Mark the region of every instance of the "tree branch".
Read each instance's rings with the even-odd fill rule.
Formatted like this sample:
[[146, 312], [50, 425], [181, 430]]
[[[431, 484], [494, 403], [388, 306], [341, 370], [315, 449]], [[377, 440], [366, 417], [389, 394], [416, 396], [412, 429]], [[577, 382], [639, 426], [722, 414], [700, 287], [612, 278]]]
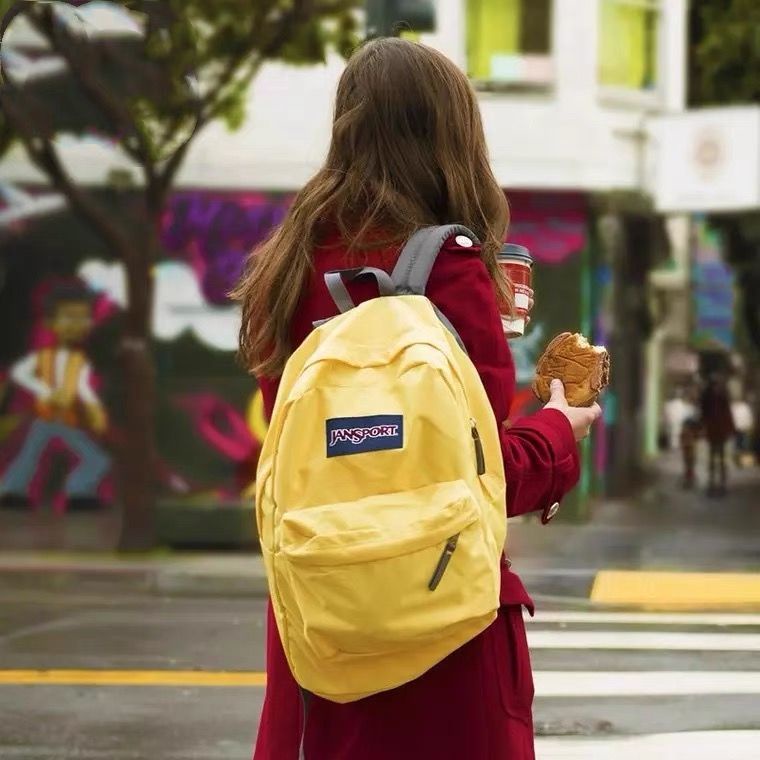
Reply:
[[128, 264], [134, 257], [134, 251], [125, 232], [119, 228], [119, 224], [113, 219], [111, 214], [98, 203], [95, 198], [77, 185], [65, 169], [56, 150], [50, 141], [39, 139], [32, 139], [26, 146], [30, 156], [36, 165], [46, 173], [55, 188], [65, 196], [73, 210], [96, 230], [107, 244]]
[[187, 140], [180, 145], [164, 164], [163, 168], [159, 172], [155, 184], [157, 196], [157, 200], [163, 201], [177, 174], [184, 160], [190, 146], [198, 133], [206, 123], [200, 116]]
[[0, 123], [0, 158], [7, 152], [16, 136], [14, 131], [5, 118]]
[[[109, 120], [121, 131], [128, 135], [126, 139], [120, 141], [122, 148], [129, 157], [144, 168], [147, 176], [153, 176], [155, 171], [149, 145], [137, 122], [123, 101], [112, 93], [97, 80], [93, 73], [98, 67], [94, 65], [92, 56], [85, 47], [76, 52], [73, 45], [61, 44], [54, 36], [52, 26], [51, 7], [43, 7], [38, 14], [32, 13], [28, 15], [36, 30], [46, 38], [52, 49], [62, 57], [84, 91]], [[135, 139], [134, 145], [129, 140], [133, 135]]]
[[314, 4], [314, 0], [294, 0], [293, 4], [290, 10], [282, 16], [276, 26], [277, 27], [271, 40], [261, 49], [260, 56], [263, 59], [276, 57], [291, 38], [293, 25], [303, 23], [309, 19], [315, 11]]
[[[248, 70], [237, 79], [239, 83], [250, 83], [266, 59], [278, 58], [284, 48], [293, 37], [294, 29], [310, 20], [316, 14], [321, 16], [335, 14], [349, 10], [356, 4], [356, 0], [324, 0], [318, 3], [313, 0], [294, 0], [292, 7], [272, 24], [274, 28], [271, 38], [262, 45], [255, 54], [251, 56], [251, 50], [246, 50], [230, 58], [201, 102], [199, 118], [190, 136], [169, 158], [160, 172], [157, 181], [160, 188], [161, 198], [165, 196], [184, 160], [191, 143], [207, 123], [218, 117], [220, 105], [239, 68], [249, 58]], [[258, 33], [261, 25], [257, 14], [251, 29], [251, 35]]]
[[[201, 105], [201, 113], [193, 131], [187, 141], [181, 145], [169, 159], [160, 173], [159, 181], [165, 193], [171, 185], [186, 155], [191, 143], [206, 124], [218, 115], [217, 109], [225, 91], [233, 79], [236, 71], [249, 55], [248, 51], [231, 57], [220, 74], [214, 86], [210, 89]], [[276, 22], [273, 36], [259, 51], [253, 58], [247, 78], [252, 79], [265, 59], [276, 57], [291, 38], [294, 26], [308, 21], [315, 11], [314, 0], [294, 0], [293, 6]], [[319, 7], [339, 7], [347, 0], [335, 0], [335, 2], [327, 2]], [[259, 30], [256, 24], [250, 33], [254, 34]]]
[[108, 211], [102, 208], [95, 198], [77, 185], [66, 170], [52, 142], [45, 138], [31, 136], [35, 132], [12, 102], [12, 93], [4, 88], [0, 90], [0, 104], [9, 123], [16, 131], [25, 148], [32, 163], [45, 174], [51, 183], [67, 200], [71, 208], [100, 235], [103, 240], [128, 264], [134, 257], [134, 250], [127, 235], [112, 218]]

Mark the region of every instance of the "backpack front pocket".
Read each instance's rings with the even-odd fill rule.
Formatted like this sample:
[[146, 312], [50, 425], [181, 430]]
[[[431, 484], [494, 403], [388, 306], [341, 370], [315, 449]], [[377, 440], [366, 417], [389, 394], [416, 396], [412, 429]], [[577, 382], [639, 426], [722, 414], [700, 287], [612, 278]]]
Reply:
[[305, 642], [323, 658], [345, 653], [370, 654], [406, 649], [446, 634], [450, 627], [485, 614], [494, 607], [494, 573], [478, 505], [468, 485], [460, 480], [392, 494], [374, 495], [355, 502], [319, 506], [290, 511], [282, 515], [280, 541], [275, 564], [278, 568], [278, 592], [291, 603], [286, 607], [298, 611], [300, 620], [288, 620], [288, 628], [303, 631]]

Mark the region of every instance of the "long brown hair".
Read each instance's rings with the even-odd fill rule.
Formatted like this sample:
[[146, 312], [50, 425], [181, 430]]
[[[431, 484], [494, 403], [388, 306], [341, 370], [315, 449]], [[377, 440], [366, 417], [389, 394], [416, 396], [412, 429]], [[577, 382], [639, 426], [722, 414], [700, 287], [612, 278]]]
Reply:
[[509, 216], [506, 199], [490, 168], [482, 123], [474, 91], [465, 75], [444, 54], [424, 45], [396, 38], [383, 38], [366, 43], [349, 60], [338, 84], [331, 143], [325, 164], [297, 195], [284, 221], [250, 257], [244, 274], [231, 296], [242, 303], [240, 354], [245, 365], [256, 374], [277, 375], [290, 355], [290, 323], [311, 269], [313, 252], [328, 225], [336, 228], [352, 249], [401, 242], [421, 226], [458, 222], [472, 229], [482, 242], [482, 256], [500, 297], [510, 303], [509, 287], [495, 259], [506, 231]]

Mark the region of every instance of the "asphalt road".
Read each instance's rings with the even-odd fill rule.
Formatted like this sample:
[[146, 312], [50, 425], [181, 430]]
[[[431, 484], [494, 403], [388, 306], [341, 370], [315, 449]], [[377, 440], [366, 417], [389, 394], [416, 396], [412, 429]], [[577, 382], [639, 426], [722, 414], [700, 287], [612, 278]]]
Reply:
[[[233, 674], [243, 673], [255, 682], [264, 666], [264, 602], [240, 599], [164, 598], [113, 592], [80, 594], [5, 590], [0, 592], [0, 754], [3, 760], [229, 760], [249, 758], [263, 695], [262, 686], [235, 686]], [[605, 754], [561, 754], [579, 750], [579, 736], [590, 735], [596, 750], [630, 735], [666, 732], [760, 730], [760, 615], [735, 616], [709, 615], [603, 614], [558, 609], [542, 611], [529, 625], [537, 693], [535, 714], [539, 736], [539, 757], [625, 757], [618, 743]], [[102, 678], [122, 681], [125, 673], [131, 678], [159, 680], [151, 685], [98, 685], [90, 682]], [[723, 760], [760, 758], [760, 737], [757, 733], [757, 754], [725, 754]], [[78, 673], [62, 677], [81, 681], [74, 685], [45, 683], [73, 669]], [[724, 733], [729, 743], [754, 740], [755, 734]], [[183, 686], [159, 685], [173, 674], [180, 674]], [[194, 682], [205, 677], [212, 680], [202, 687]], [[628, 740], [632, 752], [644, 753]]]

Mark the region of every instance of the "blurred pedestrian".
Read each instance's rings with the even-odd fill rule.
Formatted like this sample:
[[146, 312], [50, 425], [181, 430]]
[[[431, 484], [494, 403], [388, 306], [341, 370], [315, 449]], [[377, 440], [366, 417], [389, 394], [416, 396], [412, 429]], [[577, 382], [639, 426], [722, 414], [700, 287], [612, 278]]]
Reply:
[[738, 465], [745, 466], [749, 458], [753, 458], [751, 452], [751, 441], [754, 430], [754, 415], [752, 407], [749, 401], [746, 398], [740, 397], [731, 402], [731, 411], [736, 432], [735, 436], [736, 448], [736, 461]]
[[685, 422], [695, 416], [697, 410], [694, 405], [686, 397], [686, 390], [682, 387], [677, 387], [669, 400], [665, 402], [663, 411], [664, 425], [668, 438], [670, 450], [678, 450], [682, 437], [682, 429]]
[[[411, 41], [389, 38], [369, 42], [351, 57], [338, 85], [331, 145], [325, 165], [296, 197], [285, 221], [255, 254], [235, 295], [242, 301], [241, 353], [259, 377], [267, 412], [271, 416], [283, 368], [291, 352], [309, 336], [314, 323], [339, 313], [324, 279], [329, 271], [365, 265], [388, 272], [393, 269], [402, 243], [421, 227], [457, 222], [470, 228], [483, 243], [460, 234], [444, 241], [424, 292], [457, 332], [483, 382], [496, 422], [510, 499], [505, 506], [510, 516], [540, 510], [548, 523], [566, 492], [578, 481], [579, 461], [576, 440], [585, 437], [601, 409], [570, 409], [561, 382], [554, 385], [552, 399], [546, 408], [508, 428], [504, 427], [515, 392], [514, 363], [502, 329], [496, 292], [507, 292], [495, 258], [505, 236], [508, 214], [505, 198], [490, 169], [476, 96], [464, 73], [441, 53]], [[534, 690], [521, 608], [534, 608], [521, 582], [502, 557], [500, 607], [494, 622], [417, 678], [394, 689], [343, 704], [301, 692], [287, 662], [282, 639], [289, 631], [278, 629], [271, 604], [268, 613], [267, 686], [254, 760], [330, 760], [345, 759], [534, 760], [531, 702]], [[348, 283], [342, 303], [359, 303], [379, 295], [372, 283]], [[414, 651], [415, 642], [399, 642], [400, 652]], [[403, 465], [401, 454], [382, 460]], [[381, 396], [392, 398], [393, 389], [384, 387]], [[388, 594], [404, 594], [401, 588], [388, 588]], [[403, 435], [415, 433], [410, 421]], [[430, 452], [431, 468], [438, 452]], [[459, 553], [452, 563], [467, 558]]]
[[682, 454], [683, 466], [683, 479], [682, 484], [684, 489], [689, 490], [693, 489], [696, 483], [696, 457], [697, 445], [700, 435], [701, 427], [698, 419], [694, 415], [686, 420], [681, 427], [680, 441], [679, 441]]
[[726, 494], [727, 477], [726, 446], [735, 433], [735, 429], [729, 396], [725, 379], [717, 374], [713, 374], [710, 378], [701, 398], [701, 407], [702, 423], [709, 450], [708, 469], [708, 496], [722, 496]]

